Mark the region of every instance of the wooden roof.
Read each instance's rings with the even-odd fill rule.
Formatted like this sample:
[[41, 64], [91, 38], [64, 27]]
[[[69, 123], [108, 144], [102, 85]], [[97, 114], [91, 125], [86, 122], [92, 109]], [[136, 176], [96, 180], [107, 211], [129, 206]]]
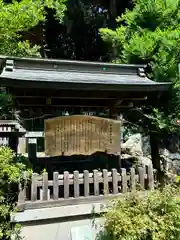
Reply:
[[8, 86], [39, 88], [64, 89], [94, 90], [126, 91], [135, 91], [160, 92], [168, 90], [170, 83], [158, 83], [151, 80], [146, 77], [144, 65], [131, 65], [115, 64], [96, 62], [87, 62], [64, 60], [44, 59], [24, 58], [0, 56], [0, 62], [1, 70], [0, 79], [1, 85]]

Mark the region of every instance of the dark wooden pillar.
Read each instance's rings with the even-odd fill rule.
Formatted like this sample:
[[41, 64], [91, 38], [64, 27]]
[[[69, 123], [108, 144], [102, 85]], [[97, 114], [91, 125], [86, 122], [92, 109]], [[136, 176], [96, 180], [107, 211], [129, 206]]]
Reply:
[[33, 167], [33, 171], [35, 168], [37, 156], [37, 139], [35, 138], [29, 138], [28, 141], [28, 156], [29, 160], [31, 163]]
[[14, 153], [17, 154], [18, 142], [18, 136], [17, 136], [13, 135], [15, 136], [10, 136], [9, 139], [9, 147], [14, 151], [12, 152], [16, 152]]

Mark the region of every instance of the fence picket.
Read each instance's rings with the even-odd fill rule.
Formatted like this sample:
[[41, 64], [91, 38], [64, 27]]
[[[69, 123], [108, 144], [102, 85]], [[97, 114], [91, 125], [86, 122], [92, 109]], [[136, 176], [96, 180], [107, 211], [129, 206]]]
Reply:
[[109, 193], [109, 188], [108, 177], [108, 173], [107, 169], [103, 169], [103, 179], [104, 191], [104, 195], [108, 195]]
[[37, 199], [37, 174], [35, 173], [33, 173], [32, 176], [31, 191], [31, 201], [36, 201]]
[[93, 170], [93, 174], [94, 186], [94, 195], [97, 196], [99, 195], [99, 181], [98, 170]]
[[126, 169], [122, 168], [121, 169], [121, 176], [122, 188], [122, 192], [125, 193], [127, 192], [127, 182]]
[[26, 199], [26, 193], [27, 181], [27, 177], [28, 173], [25, 171], [23, 175], [24, 183], [24, 184], [23, 186], [20, 182], [19, 187], [19, 192], [18, 199], [18, 203], [24, 203]]
[[112, 178], [113, 190], [113, 194], [117, 194], [118, 192], [118, 182], [117, 169], [112, 169]]
[[43, 179], [42, 190], [43, 200], [48, 200], [48, 174], [49, 173], [45, 172], [43, 174]]
[[[40, 200], [43, 201], [43, 189], [40, 189]], [[47, 199], [49, 202], [50, 198], [50, 189], [48, 189], [48, 194]]]
[[139, 178], [140, 188], [142, 190], [144, 190], [145, 184], [144, 177], [145, 171], [144, 167], [138, 167]]
[[77, 198], [79, 197], [79, 171], [74, 171], [74, 197]]
[[64, 197], [65, 199], [69, 198], [69, 172], [65, 171], [64, 174]]
[[135, 174], [135, 170], [136, 169], [132, 168], [130, 170], [130, 185], [131, 191], [135, 191], [136, 189], [136, 183]]
[[84, 170], [84, 195], [85, 197], [89, 196], [89, 171], [88, 170]]
[[24, 189], [21, 183], [19, 184], [19, 188], [18, 201], [20, 203], [24, 203], [25, 201], [25, 196]]
[[147, 173], [148, 175], [148, 188], [151, 190], [155, 189], [154, 188], [154, 182], [153, 169], [152, 165], [148, 165]]
[[58, 172], [54, 172], [53, 175], [53, 199], [56, 200], [59, 198], [59, 188], [58, 179], [58, 175], [59, 173]]

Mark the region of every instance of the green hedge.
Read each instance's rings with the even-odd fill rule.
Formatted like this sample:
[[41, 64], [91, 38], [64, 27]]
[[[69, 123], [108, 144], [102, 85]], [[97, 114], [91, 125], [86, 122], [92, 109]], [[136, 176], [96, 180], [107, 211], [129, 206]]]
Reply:
[[169, 239], [179, 240], [180, 238], [180, 187], [176, 186], [169, 185], [164, 188], [160, 190], [156, 190], [150, 193], [147, 198], [141, 196], [137, 193], [125, 197], [125, 198], [115, 201], [109, 210], [104, 216], [105, 217], [104, 230], [99, 236], [99, 239], [126, 240], [171, 240]]
[[14, 234], [15, 238], [15, 239], [19, 239], [19, 237], [17, 233], [17, 231], [18, 230], [19, 233], [19, 228], [17, 229], [16, 226], [14, 228], [10, 222], [10, 215], [16, 208], [16, 204], [18, 196], [18, 185], [21, 180], [23, 175], [23, 171], [27, 169], [25, 165], [21, 163], [16, 161], [17, 160], [13, 157], [13, 153], [11, 149], [4, 147], [0, 147], [0, 239], [7, 240], [11, 239], [11, 235]]

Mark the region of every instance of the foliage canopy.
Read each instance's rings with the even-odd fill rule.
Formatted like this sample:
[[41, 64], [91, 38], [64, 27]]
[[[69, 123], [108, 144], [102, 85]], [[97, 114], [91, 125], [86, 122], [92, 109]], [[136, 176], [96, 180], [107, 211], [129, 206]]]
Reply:
[[114, 30], [107, 28], [100, 29], [100, 33], [103, 39], [108, 45], [112, 53], [112, 61], [122, 63], [143, 64], [147, 64], [152, 71], [152, 73], [150, 70], [148, 76], [152, 79], [159, 82], [164, 81], [172, 83], [172, 90], [169, 96], [169, 100], [164, 108], [152, 109], [151, 114], [151, 119], [146, 115], [154, 125], [154, 129], [160, 130], [165, 129], [174, 130], [174, 124], [172, 127], [172, 118], [179, 118], [180, 100], [180, 89], [179, 82], [178, 64], [180, 61], [180, 0], [134, 0], [134, 8], [131, 10], [127, 10], [122, 16], [117, 18], [118, 27]]
[[59, 20], [62, 20], [66, 6], [64, 0], [55, 0], [57, 1], [49, 0], [42, 1], [36, 0], [32, 0], [12, 1], [12, 3], [7, 3], [2, 0], [0, 0], [0, 54], [8, 55], [21, 56], [36, 56], [40, 54], [38, 54], [39, 46], [35, 45], [36, 46], [31, 46], [30, 42], [21, 40], [21, 35], [22, 31], [26, 31], [36, 26], [41, 23], [45, 22], [46, 18], [46, 13], [45, 8], [51, 8], [56, 9], [57, 14]]

